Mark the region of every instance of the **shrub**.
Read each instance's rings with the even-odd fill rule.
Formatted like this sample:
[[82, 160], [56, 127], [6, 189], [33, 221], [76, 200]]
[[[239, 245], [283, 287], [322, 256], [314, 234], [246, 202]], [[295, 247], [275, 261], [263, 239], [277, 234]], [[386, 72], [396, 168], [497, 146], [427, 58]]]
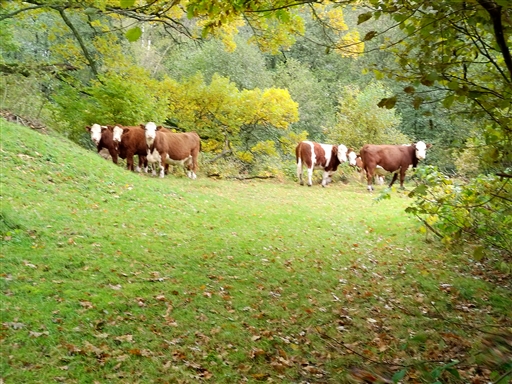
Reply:
[[448, 177], [432, 166], [418, 168], [416, 175], [421, 183], [408, 195], [415, 199], [413, 205], [406, 209], [421, 220], [427, 228], [441, 238], [444, 243], [450, 245], [467, 243], [473, 246], [475, 259], [480, 260], [486, 251], [499, 253], [504, 257], [512, 257], [512, 179], [491, 175], [480, 175], [474, 178], [470, 182], [462, 183]]

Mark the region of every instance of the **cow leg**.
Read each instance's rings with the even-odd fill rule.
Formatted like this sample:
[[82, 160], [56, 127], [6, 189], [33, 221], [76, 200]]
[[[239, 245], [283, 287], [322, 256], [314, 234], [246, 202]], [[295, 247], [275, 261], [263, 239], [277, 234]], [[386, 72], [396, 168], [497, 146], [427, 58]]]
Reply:
[[297, 165], [297, 176], [300, 185], [304, 185], [303, 176], [303, 171], [302, 162], [299, 158]]
[[113, 163], [118, 164], [118, 156], [117, 151], [113, 148], [108, 148], [110, 155], [112, 158]]
[[400, 189], [404, 190], [405, 189], [403, 185], [405, 179], [406, 169], [408, 168], [402, 167], [400, 170]]
[[195, 180], [197, 176], [196, 175], [194, 171], [194, 167], [193, 158], [191, 157], [189, 157], [189, 159], [185, 161], [184, 166], [185, 164], [185, 169], [188, 177], [193, 180]]
[[141, 172], [141, 170], [143, 166], [143, 156], [142, 158], [139, 154], [138, 156], [138, 165], [135, 169], [136, 172]]
[[373, 185], [372, 187], [373, 180], [373, 176], [374, 178], [373, 172], [370, 167], [365, 167], [366, 176], [367, 180], [367, 190], [370, 192], [374, 191], [373, 190]]
[[397, 179], [398, 175], [398, 172], [395, 172], [393, 175], [393, 177], [389, 185], [390, 189], [394, 183]]
[[197, 161], [198, 156], [198, 152], [197, 151], [193, 151], [191, 157], [192, 155], [191, 164], [191, 171], [192, 177], [191, 177], [194, 181], [197, 177], [196, 172], [198, 164]]
[[328, 171], [324, 171], [322, 179], [322, 187], [326, 187], [328, 183], [330, 183], [332, 181], [331, 177], [330, 177], [332, 173]]
[[162, 178], [164, 178], [165, 173], [165, 169], [167, 165], [167, 154], [163, 152], [161, 152], [160, 155], [161, 160], [160, 165], [160, 173], [159, 177]]
[[133, 162], [134, 162], [133, 158], [133, 154], [127, 154], [126, 160], [127, 162], [127, 169], [131, 171], [135, 170], [134, 169], [134, 167]]
[[312, 187], [312, 179], [313, 171], [313, 167], [307, 169], [308, 179], [308, 186]]

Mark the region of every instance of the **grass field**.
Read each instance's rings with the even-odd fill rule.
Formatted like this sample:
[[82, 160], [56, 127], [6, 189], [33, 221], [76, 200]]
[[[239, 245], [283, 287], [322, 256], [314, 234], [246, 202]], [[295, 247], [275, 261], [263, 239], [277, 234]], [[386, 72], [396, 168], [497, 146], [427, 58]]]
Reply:
[[418, 223], [404, 212], [409, 200], [405, 194], [393, 191], [391, 199], [378, 202], [358, 182], [331, 184], [328, 188], [299, 186], [296, 182], [215, 180], [200, 174], [197, 181], [174, 175], [161, 179], [129, 172], [57, 136], [42, 134], [1, 121], [1, 255], [1, 379], [3, 383], [237, 383], [270, 382], [289, 383], [402, 382], [509, 382], [511, 365], [505, 330], [512, 328], [510, 279], [471, 260], [463, 250], [454, 254], [427, 240]]

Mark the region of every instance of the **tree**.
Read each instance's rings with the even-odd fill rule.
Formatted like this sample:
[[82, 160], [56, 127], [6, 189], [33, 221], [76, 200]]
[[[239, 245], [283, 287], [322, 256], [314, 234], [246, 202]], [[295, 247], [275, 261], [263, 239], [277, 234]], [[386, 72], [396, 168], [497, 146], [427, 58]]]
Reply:
[[294, 101], [298, 102], [299, 110], [300, 120], [293, 124], [292, 129], [296, 132], [307, 131], [310, 139], [318, 141], [323, 141], [325, 137], [324, 129], [333, 124], [335, 105], [334, 100], [328, 97], [327, 86], [321, 79], [317, 78], [309, 68], [294, 58], [278, 63], [275, 70], [275, 84], [280, 87], [288, 89]]
[[[512, 106], [512, 57], [508, 46], [511, 42], [512, 24], [504, 22], [512, 13], [510, 2], [503, 0], [474, 0], [461, 2], [447, 1], [428, 2], [416, 0], [408, 0], [398, 4], [394, 1], [388, 0], [381, 1], [373, 0], [369, 2], [374, 8], [360, 16], [361, 23], [373, 18], [378, 19], [386, 15], [396, 22], [396, 26], [404, 33], [400, 41], [390, 41], [381, 48], [391, 52], [396, 58], [400, 70], [375, 66], [377, 73], [409, 84], [404, 89], [404, 94], [412, 97], [413, 104], [417, 109], [422, 104], [440, 98], [447, 109], [456, 103], [462, 103], [473, 119], [477, 118], [482, 119], [480, 124], [486, 142], [482, 156], [487, 162], [494, 162], [497, 168], [503, 170], [512, 164]], [[382, 100], [381, 107], [393, 107], [397, 99], [397, 95]], [[417, 89], [420, 85], [430, 88], [434, 92], [428, 93], [418, 93]], [[376, 31], [369, 37], [378, 35]]]
[[[203, 151], [218, 153], [218, 158], [229, 155], [233, 156], [252, 148], [259, 143], [268, 139], [269, 130], [287, 130], [290, 123], [297, 121], [298, 117], [298, 106], [291, 98], [287, 90], [274, 88], [245, 90], [239, 91], [234, 83], [227, 78], [215, 74], [208, 85], [200, 73], [190, 78], [180, 81], [169, 78], [165, 81], [166, 92], [169, 96], [170, 115], [180, 128], [187, 130], [196, 130], [203, 139]], [[242, 159], [250, 160], [247, 155], [243, 155]]]
[[349, 147], [359, 150], [363, 145], [368, 143], [379, 144], [410, 144], [412, 140], [397, 130], [401, 120], [394, 109], [382, 109], [375, 106], [389, 91], [384, 88], [380, 83], [374, 82], [369, 85], [362, 91], [356, 86], [345, 86], [339, 98], [339, 102], [338, 111], [336, 115], [336, 124], [327, 131], [327, 137], [332, 141], [338, 143], [342, 143]]

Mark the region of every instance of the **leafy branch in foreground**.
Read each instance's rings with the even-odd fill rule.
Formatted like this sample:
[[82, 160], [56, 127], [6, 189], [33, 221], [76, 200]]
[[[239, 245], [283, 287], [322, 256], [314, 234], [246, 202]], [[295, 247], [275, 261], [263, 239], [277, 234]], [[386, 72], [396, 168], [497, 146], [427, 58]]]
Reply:
[[484, 250], [499, 253], [509, 259], [512, 255], [512, 194], [512, 186], [511, 179], [493, 175], [487, 176], [481, 175], [464, 185], [460, 185], [454, 180], [441, 173], [434, 166], [419, 168], [416, 173], [419, 178], [420, 185], [408, 195], [416, 200], [406, 211], [416, 216], [431, 231], [441, 238], [444, 244], [460, 244], [465, 242], [474, 246], [474, 257], [477, 261], [484, 257]]

